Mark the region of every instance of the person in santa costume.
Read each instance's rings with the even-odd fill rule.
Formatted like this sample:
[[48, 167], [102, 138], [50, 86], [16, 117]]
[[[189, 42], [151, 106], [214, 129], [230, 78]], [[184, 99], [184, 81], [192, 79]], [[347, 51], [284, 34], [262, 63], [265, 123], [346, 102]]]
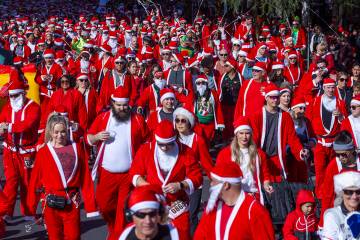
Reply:
[[191, 105], [194, 109], [193, 111], [196, 116], [198, 120], [199, 127], [203, 128], [204, 137], [209, 144], [214, 138], [215, 134], [215, 130], [221, 131], [225, 128], [223, 115], [218, 95], [215, 90], [211, 90], [208, 86], [208, 79], [205, 75], [201, 74], [197, 76], [195, 81], [196, 87], [196, 91], [194, 101]]
[[283, 232], [284, 240], [314, 240], [318, 239], [317, 232], [318, 219], [315, 215], [315, 209], [316, 205], [314, 197], [312, 192], [308, 190], [303, 190], [303, 189], [298, 192], [296, 200], [296, 209], [288, 214], [284, 223], [282, 231]]
[[95, 201], [94, 187], [86, 160], [84, 156], [83, 146], [69, 140], [67, 120], [61, 115], [55, 113], [49, 116], [46, 128], [45, 146], [40, 149], [36, 156], [35, 162], [30, 182], [27, 203], [29, 207], [31, 215], [35, 216], [37, 207], [39, 200], [39, 192], [41, 192], [42, 206], [42, 212], [49, 239], [80, 239], [80, 203], [81, 205], [80, 191], [84, 200], [87, 217], [94, 217], [99, 215]]
[[166, 47], [160, 50], [162, 51], [160, 52], [161, 56], [161, 61], [160, 59], [159, 64], [164, 72], [171, 68], [171, 51], [169, 47]]
[[234, 32], [234, 37], [238, 39], [242, 42], [242, 44], [250, 45], [250, 42], [254, 40], [256, 36], [255, 33], [255, 28], [253, 25], [253, 18], [251, 15], [247, 15], [246, 17], [245, 15], [245, 20], [241, 22], [241, 23], [236, 29], [235, 34]]
[[312, 124], [315, 133], [317, 137], [317, 143], [314, 150], [314, 156], [316, 179], [316, 194], [321, 197], [320, 192], [322, 183], [323, 183], [326, 167], [334, 154], [332, 147], [333, 142], [336, 135], [340, 129], [341, 123], [347, 115], [345, 104], [343, 101], [335, 97], [335, 80], [326, 77], [323, 82], [323, 87], [324, 93], [314, 99], [313, 103], [309, 107], [309, 111], [308, 115]]
[[17, 43], [14, 47], [14, 48], [13, 52], [15, 56], [18, 56], [23, 58], [26, 63], [28, 62], [28, 59], [31, 54], [31, 50], [30, 47], [25, 44], [25, 40], [24, 36], [19, 35], [18, 38]]
[[218, 88], [218, 93], [222, 111], [223, 111], [225, 128], [223, 134], [224, 139], [227, 140], [231, 138], [233, 134], [233, 128], [232, 124], [234, 119], [234, 113], [237, 99], [240, 91], [243, 84], [243, 80], [237, 68], [238, 64], [234, 59], [230, 58], [224, 66], [226, 67], [226, 72], [217, 80]]
[[263, 107], [265, 92], [264, 94], [265, 87], [269, 85], [271, 86], [275, 86], [274, 84], [267, 81], [266, 78], [266, 67], [265, 63], [261, 62], [257, 62], [252, 69], [253, 78], [247, 81], [244, 81], [242, 86], [238, 94], [238, 96], [234, 114], [234, 119], [236, 119], [240, 116], [249, 116]]
[[217, 165], [219, 163], [233, 162], [237, 163], [240, 167], [243, 177], [241, 181], [243, 191], [252, 195], [257, 199], [258, 199], [263, 205], [264, 201], [262, 190], [261, 192], [264, 176], [267, 172], [266, 167], [266, 155], [261, 149], [257, 149], [253, 139], [253, 133], [248, 117], [241, 116], [234, 121], [234, 134], [235, 136], [229, 145], [225, 148], [220, 151], [217, 157], [216, 161]]
[[360, 215], [360, 172], [348, 171], [334, 176], [334, 188], [337, 198], [334, 202], [335, 207], [327, 210], [324, 215], [324, 227], [321, 234], [323, 240], [358, 239], [359, 225], [358, 221], [351, 221], [355, 226], [349, 225], [349, 217], [354, 214]]
[[306, 160], [309, 156], [309, 150], [304, 148], [296, 134], [293, 121], [289, 113], [283, 111], [278, 107], [279, 103], [279, 95], [280, 93], [277, 87], [269, 85], [265, 90], [265, 95], [266, 105], [261, 109], [253, 114], [250, 118], [251, 125], [254, 132], [254, 143], [266, 153], [266, 163], [268, 172], [264, 176], [264, 182], [265, 190], [270, 191], [272, 190], [271, 182], [281, 182], [283, 178], [288, 180], [288, 174], [286, 154], [287, 146], [289, 146], [294, 158], [299, 161]]
[[119, 240], [135, 240], [142, 239], [157, 240], [166, 239], [173, 240], [188, 239], [185, 237], [180, 235], [176, 227], [168, 223], [164, 223], [164, 221], [167, 217], [166, 204], [163, 200], [165, 198], [160, 189], [154, 185], [143, 185], [135, 188], [130, 194], [126, 203], [126, 216], [131, 223], [123, 232], [120, 236]]
[[220, 77], [220, 73], [216, 70], [214, 68], [213, 57], [210, 55], [208, 55], [203, 57], [200, 63], [200, 69], [201, 73], [205, 75], [207, 77], [208, 81], [208, 87], [217, 91], [218, 89], [217, 82], [216, 82], [219, 77]]
[[161, 187], [166, 197], [166, 201], [170, 207], [169, 216], [174, 226], [178, 228], [179, 232], [185, 236], [190, 236], [190, 230], [188, 204], [188, 195], [192, 194], [202, 183], [202, 177], [201, 170], [194, 157], [192, 150], [188, 147], [180, 142], [176, 141], [177, 136], [173, 127], [173, 123], [167, 120], [163, 120], [158, 125], [155, 132], [155, 137], [152, 141], [145, 144], [139, 149], [133, 162], [130, 170], [133, 186], [139, 186], [149, 184], [154, 184]]
[[300, 81], [302, 77], [303, 71], [299, 62], [297, 53], [295, 52], [297, 51], [290, 51], [287, 56], [288, 61], [288, 65], [284, 67], [284, 76], [287, 80], [289, 82], [293, 85], [291, 86], [297, 87], [300, 83]]
[[36, 142], [38, 137], [37, 130], [39, 126], [40, 118], [40, 109], [39, 105], [25, 96], [25, 84], [17, 79], [11, 79], [9, 83], [5, 87], [8, 91], [9, 100], [2, 108], [0, 116], [0, 133], [4, 138], [4, 151], [3, 155], [4, 173], [6, 181], [3, 192], [8, 199], [9, 205], [7, 211], [7, 215], [11, 216], [13, 215], [19, 184], [20, 186], [20, 191], [21, 213], [25, 216], [30, 216], [30, 209], [27, 207], [26, 202], [29, 181], [34, 162], [36, 149], [35, 150]]
[[[178, 139], [181, 143], [186, 145], [193, 150], [195, 158], [199, 160], [200, 165], [205, 172], [208, 177], [210, 177], [210, 172], [213, 166], [213, 162], [209, 152], [208, 146], [205, 140], [200, 133], [199, 125], [196, 124], [194, 112], [185, 106], [176, 109], [173, 114], [174, 118], [174, 122], [175, 128], [178, 134]], [[199, 221], [198, 215], [200, 208], [201, 199], [202, 191], [202, 186], [194, 191], [194, 193], [190, 195], [190, 199], [189, 208], [190, 215], [191, 233], [193, 234], [196, 228]]]
[[176, 99], [175, 94], [173, 90], [169, 88], [163, 88], [160, 92], [160, 99], [161, 107], [157, 108], [156, 111], [152, 112], [149, 116], [148, 120], [147, 121], [147, 125], [149, 129], [152, 134], [154, 132], [158, 124], [163, 120], [168, 120], [172, 122], [173, 120], [173, 114], [175, 107], [175, 103]]
[[242, 188], [242, 181], [243, 175], [238, 164], [230, 161], [217, 164], [211, 172], [210, 195], [207, 205], [193, 239], [202, 240], [218, 240], [222, 239], [226, 240], [259, 239], [265, 240], [275, 239], [274, 231], [269, 213], [260, 203], [255, 200], [253, 196], [246, 194]]
[[[109, 238], [113, 240], [114, 234], [115, 219], [117, 212], [123, 214], [124, 200], [131, 188], [131, 180], [129, 174], [129, 169], [136, 152], [142, 143], [147, 139], [148, 133], [144, 119], [139, 115], [130, 113], [129, 100], [130, 94], [128, 90], [122, 87], [118, 87], [111, 96], [111, 110], [104, 112], [97, 116], [92, 125], [88, 131], [86, 140], [90, 146], [97, 144], [98, 152], [92, 172], [93, 180], [98, 176], [98, 180], [96, 192], [96, 199], [101, 213], [108, 226], [109, 232]], [[125, 226], [125, 222], [123, 218], [117, 218], [117, 225], [120, 233]]]
[[351, 136], [349, 132], [345, 131], [340, 131], [337, 135], [333, 145], [333, 148], [335, 152], [335, 156], [331, 160], [326, 168], [324, 182], [321, 189], [321, 215], [319, 227], [323, 227], [323, 220], [324, 212], [328, 209], [334, 206], [335, 195], [334, 188], [334, 176], [342, 172], [347, 171], [356, 171], [360, 172], [360, 165], [359, 156], [355, 149], [354, 143]]
[[103, 80], [107, 72], [110, 72], [114, 67], [114, 59], [111, 52], [112, 50], [110, 46], [106, 44], [105, 44], [100, 47], [99, 59], [98, 57], [96, 64], [95, 62], [95, 67], [98, 74], [97, 81], [97, 92], [99, 93], [101, 92]]
[[353, 87], [354, 83], [356, 82], [360, 82], [360, 65], [359, 63], [355, 63], [352, 67], [352, 73], [347, 84], [349, 87]]
[[223, 49], [220, 49], [217, 55], [218, 59], [215, 63], [214, 68], [215, 70], [219, 72], [220, 75], [222, 75], [227, 72], [227, 68], [225, 66], [230, 57], [229, 56], [228, 50], [225, 48], [221, 48]]
[[355, 149], [360, 149], [360, 95], [358, 95], [352, 99], [350, 103], [351, 113], [348, 117], [344, 119], [341, 124], [341, 130], [345, 130], [351, 133], [355, 147]]

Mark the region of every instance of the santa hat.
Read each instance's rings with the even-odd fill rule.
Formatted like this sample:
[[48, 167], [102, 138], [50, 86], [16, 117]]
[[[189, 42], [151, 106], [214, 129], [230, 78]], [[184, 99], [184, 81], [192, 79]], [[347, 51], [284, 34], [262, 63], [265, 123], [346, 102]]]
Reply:
[[248, 131], [252, 132], [252, 127], [251, 129], [250, 123], [248, 117], [244, 116], [240, 116], [235, 120], [233, 124], [234, 128], [234, 134], [235, 134], [240, 131], [244, 130], [248, 130]]
[[112, 52], [112, 48], [107, 44], [103, 44], [100, 48], [101, 50], [105, 52], [110, 53]]
[[15, 65], [19, 65], [19, 64], [23, 63], [23, 58], [19, 56], [15, 56], [13, 60], [13, 64]]
[[127, 203], [128, 204], [127, 206], [132, 212], [136, 212], [140, 210], [147, 209], [159, 209], [159, 208], [161, 204], [160, 199], [161, 199], [161, 195], [157, 193], [153, 190], [151, 185], [143, 185], [145, 186], [141, 186], [137, 187], [132, 191]]
[[234, 59], [230, 57], [227, 61], [226, 64], [227, 64], [236, 70], [237, 70], [238, 66], [238, 62]]
[[258, 70], [261, 71], [266, 72], [266, 64], [263, 62], [256, 62], [253, 68], [254, 70]]
[[177, 136], [175, 132], [173, 124], [168, 120], [162, 120], [157, 126], [155, 130], [155, 137], [156, 141], [163, 144], [167, 144], [172, 142], [175, 141]]
[[8, 91], [9, 95], [13, 95], [24, 92], [25, 91], [25, 87], [24, 82], [16, 79], [17, 80], [15, 80], [11, 82], [9, 82], [9, 86]]
[[118, 87], [117, 87], [111, 96], [111, 99], [116, 102], [128, 102], [129, 100], [129, 93], [128, 89], [122, 86]]
[[298, 107], [306, 107], [306, 103], [305, 99], [301, 96], [297, 96], [299, 97], [295, 97], [292, 101], [291, 108], [293, 110]]
[[162, 71], [157, 71], [156, 73], [155, 71], [154, 78], [157, 79], [162, 79], [163, 77], [164, 76]]
[[238, 56], [247, 57], [248, 53], [246, 51], [242, 50], [241, 49], [238, 53]]
[[54, 57], [54, 53], [52, 49], [46, 49], [44, 52], [43, 57], [46, 58], [51, 58], [52, 57], [53, 58]]
[[89, 78], [87, 74], [85, 73], [81, 73], [77, 75], [76, 79], [79, 80], [84, 79], [88, 79]]
[[56, 38], [54, 41], [54, 45], [57, 46], [63, 46], [64, 43], [62, 39], [60, 38]]
[[185, 59], [184, 61], [184, 57], [180, 54], [179, 53], [177, 54], [172, 54], [172, 55], [176, 60], [176, 61], [182, 65], [184, 65]]
[[360, 189], [360, 172], [351, 171], [348, 171], [341, 173], [334, 176], [334, 188], [335, 192], [337, 195], [342, 191], [347, 188], [353, 188]]
[[325, 78], [323, 81], [323, 86], [335, 86], [336, 84], [335, 80], [330, 78]]
[[232, 38], [231, 41], [233, 45], [241, 45], [241, 40], [236, 38]]
[[272, 70], [283, 69], [284, 69], [284, 67], [283, 63], [279, 62], [274, 62], [274, 64], [272, 66]]
[[288, 53], [288, 58], [297, 58], [298, 56], [296, 51], [292, 50]]
[[270, 31], [270, 30], [269, 26], [265, 25], [261, 28], [261, 31], [268, 31], [266, 32]]
[[353, 97], [351, 101], [351, 105], [360, 105], [360, 95], [356, 95], [358, 96]]
[[205, 74], [202, 74], [198, 75], [195, 81], [195, 82], [202, 81], [208, 82], [208, 78]]
[[160, 93], [160, 102], [161, 102], [167, 98], [174, 98], [175, 100], [175, 95], [172, 89], [166, 88], [165, 88], [161, 90]]
[[279, 91], [280, 95], [281, 95], [287, 92], [288, 92], [290, 95], [292, 91], [291, 90], [289, 87], [282, 87], [282, 89], [281, 87]]
[[68, 116], [68, 112], [64, 105], [60, 104], [61, 105], [57, 105], [54, 110], [54, 112], [55, 112], [61, 115], [62, 116]]
[[224, 183], [227, 182], [231, 184], [240, 184], [242, 179], [243, 175], [239, 166], [237, 163], [230, 161], [232, 162], [221, 162], [213, 167], [210, 174], [211, 178]]
[[167, 47], [165, 47], [161, 49], [161, 53], [167, 53], [171, 52], [171, 49], [170, 48], [166, 46]]
[[279, 88], [275, 85], [273, 84], [271, 84], [265, 87], [265, 98], [271, 96], [279, 96], [280, 94]]
[[58, 50], [60, 51], [56, 51], [55, 55], [55, 59], [57, 60], [61, 60], [65, 58], [65, 52], [62, 50]]
[[193, 128], [195, 124], [195, 118], [194, 113], [189, 110], [186, 106], [182, 106], [184, 107], [180, 107], [176, 108], [174, 112], [173, 113], [173, 117], [175, 122], [175, 118], [179, 115], [182, 115], [186, 117], [189, 122], [191, 126], [191, 128]]

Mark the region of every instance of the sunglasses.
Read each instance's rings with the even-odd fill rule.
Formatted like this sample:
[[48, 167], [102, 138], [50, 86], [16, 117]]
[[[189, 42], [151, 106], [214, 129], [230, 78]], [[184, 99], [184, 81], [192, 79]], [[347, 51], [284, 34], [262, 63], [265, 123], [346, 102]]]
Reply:
[[77, 79], [81, 82], [87, 82], [89, 80], [87, 79]]
[[125, 62], [123, 61], [119, 62], [115, 62], [116, 65], [125, 64]]
[[175, 121], [175, 123], [183, 123], [183, 124], [187, 123], [187, 120], [185, 119], [180, 119], [176, 118]]
[[219, 56], [225, 57], [229, 55], [227, 54], [219, 54]]
[[174, 145], [175, 143], [176, 142], [172, 142], [165, 144], [157, 142], [157, 145], [160, 147], [170, 147]]
[[9, 95], [9, 98], [16, 98], [22, 94], [20, 93], [17, 94]]
[[260, 70], [256, 69], [252, 69], [252, 72], [260, 72]]
[[61, 80], [61, 83], [69, 83], [71, 81], [67, 80]]
[[132, 61], [136, 59], [133, 57], [128, 57], [128, 59], [127, 57], [128, 61]]
[[356, 190], [352, 190], [344, 189], [343, 191], [345, 195], [350, 196], [352, 196], [355, 192], [356, 195], [360, 195], [360, 189]]
[[198, 81], [200, 82], [196, 82], [196, 85], [207, 85], [207, 83], [203, 81]]
[[279, 96], [269, 96], [270, 99], [274, 100], [278, 100], [279, 98]]
[[356, 106], [351, 106], [351, 109], [354, 110], [356, 110], [359, 106], [360, 108], [360, 105]]
[[169, 53], [162, 53], [162, 55], [168, 56], [172, 54]]
[[241, 46], [238, 44], [233, 44], [233, 46]]
[[305, 110], [305, 107], [298, 107], [299, 110]]
[[145, 212], [147, 213], [141, 212], [134, 212], [133, 215], [138, 218], [143, 219], [147, 216], [149, 216], [151, 218], [158, 216], [158, 211], [152, 211], [150, 212]]
[[289, 58], [289, 60], [296, 60], [296, 58]]
[[346, 79], [344, 78], [340, 78], [339, 81], [342, 82], [346, 81]]
[[336, 153], [336, 157], [340, 158], [340, 157], [344, 158], [348, 158], [349, 156], [349, 154], [345, 152], [346, 153]]

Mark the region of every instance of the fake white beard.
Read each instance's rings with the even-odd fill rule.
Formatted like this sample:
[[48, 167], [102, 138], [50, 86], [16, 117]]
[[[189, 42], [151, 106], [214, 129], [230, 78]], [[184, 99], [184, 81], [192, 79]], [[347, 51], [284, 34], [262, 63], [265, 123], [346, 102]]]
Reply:
[[80, 68], [83, 69], [88, 69], [90, 62], [86, 60], [82, 59], [80, 61]]
[[24, 104], [24, 100], [23, 95], [19, 95], [16, 99], [10, 98], [10, 104], [12, 108], [15, 112], [17, 112], [22, 109], [22, 108]]
[[91, 31], [90, 33], [90, 37], [91, 39], [95, 39], [97, 36], [97, 32], [95, 31]]
[[209, 190], [210, 194], [208, 202], [206, 208], [206, 213], [207, 213], [211, 212], [214, 208], [215, 206], [221, 191], [223, 186], [223, 183], [219, 183], [219, 184], [212, 186], [211, 186]]
[[327, 110], [331, 112], [335, 110], [336, 108], [336, 99], [335, 97], [331, 98], [330, 98], [325, 95], [323, 95], [323, 105]]
[[220, 45], [220, 40], [213, 40], [215, 45], [218, 46]]
[[201, 85], [197, 86], [199, 85], [196, 86], [197, 92], [201, 95], [199, 96], [203, 96], [207, 88], [207, 86], [203, 85]]
[[101, 51], [98, 55], [100, 61], [102, 59], [105, 53], [106, 52]]
[[107, 34], [102, 34], [102, 40], [105, 41], [108, 39], [109, 35]]
[[167, 82], [162, 79], [155, 79], [154, 77], [154, 83], [161, 91], [163, 89], [166, 83]]
[[169, 172], [172, 168], [176, 162], [179, 151], [177, 143], [172, 149], [167, 152], [162, 151], [158, 146], [156, 143], [155, 152], [160, 169], [166, 172]]
[[115, 40], [110, 39], [108, 42], [108, 45], [112, 48], [116, 48], [117, 44], [117, 41]]
[[58, 60], [55, 60], [55, 64], [56, 63], [62, 67], [64, 64], [64, 63]]
[[76, 34], [68, 32], [68, 36], [72, 39], [76, 36], [74, 35]]
[[114, 27], [109, 27], [110, 32], [111, 31], [115, 31], [117, 29]]

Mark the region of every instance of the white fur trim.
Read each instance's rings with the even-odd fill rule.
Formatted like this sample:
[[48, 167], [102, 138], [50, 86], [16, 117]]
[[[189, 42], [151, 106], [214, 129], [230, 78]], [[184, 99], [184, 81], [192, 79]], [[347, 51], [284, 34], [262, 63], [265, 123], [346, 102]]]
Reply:
[[132, 181], [133, 186], [136, 187], [137, 185], [137, 181], [140, 176], [140, 175], [137, 174], [133, 176]]
[[129, 98], [117, 98], [113, 96], [113, 93], [111, 96], [111, 99], [117, 102], [128, 102], [129, 100]]
[[160, 99], [160, 103], [161, 102], [167, 98], [174, 98], [175, 100], [175, 94], [171, 92], [170, 92], [163, 94]]
[[279, 96], [280, 95], [280, 91], [276, 90], [272, 90], [274, 91], [271, 91], [265, 94], [265, 98], [269, 96]]
[[52, 54], [45, 54], [43, 55], [44, 59], [46, 57], [54, 57], [54, 55]]
[[284, 69], [284, 65], [282, 64], [276, 64], [272, 66], [273, 71], [274, 70], [279, 69]]
[[298, 104], [297, 104], [291, 107], [292, 111], [293, 110], [298, 107], [306, 107], [306, 104], [304, 103], [300, 103]]
[[175, 141], [176, 140], [176, 136], [175, 136], [168, 138], [162, 138], [158, 136], [155, 134], [155, 138], [157, 142], [164, 144], [167, 144]]
[[295, 54], [292, 54], [288, 55], [288, 58], [297, 57], [297, 55]]
[[219, 181], [223, 182], [227, 182], [231, 184], [234, 184], [241, 183], [241, 179], [242, 179], [241, 177], [235, 178], [222, 177], [215, 174], [211, 172], [211, 177]]
[[257, 66], [254, 66], [253, 69], [261, 71], [265, 71], [266, 70]]
[[178, 109], [177, 107], [173, 113], [174, 121], [175, 121], [176, 116], [180, 115], [184, 115], [188, 120], [189, 121], [192, 128], [193, 128], [195, 124], [195, 120], [194, 116], [191, 112], [184, 108], [180, 107]]
[[88, 79], [88, 76], [86, 75], [80, 75], [80, 76], [75, 79]]
[[352, 99], [351, 101], [351, 105], [360, 105], [360, 101], [355, 99]]
[[242, 56], [246, 57], [248, 54], [246, 51], [241, 50], [238, 52], [238, 56]]
[[12, 95], [24, 92], [24, 89], [13, 89], [15, 90], [10, 90], [8, 91], [9, 95]]
[[189, 186], [189, 189], [187, 190], [185, 190], [188, 195], [191, 195], [194, 191], [195, 189], [193, 183], [190, 179], [185, 179], [185, 183], [186, 181]]
[[209, 81], [205, 78], [198, 78], [194, 81], [196, 82], [200, 81], [204, 81], [208, 82]]
[[87, 218], [96, 217], [100, 215], [101, 214], [97, 211], [95, 212], [87, 213], [86, 216]]
[[143, 201], [141, 202], [140, 202], [134, 205], [130, 208], [131, 211], [136, 212], [140, 210], [149, 208], [152, 209], [158, 209], [160, 205], [160, 203], [155, 201]]
[[240, 131], [245, 130], [250, 130], [248, 131], [252, 132], [252, 128], [248, 125], [242, 125], [238, 127], [234, 130], [234, 134], [235, 134]]

